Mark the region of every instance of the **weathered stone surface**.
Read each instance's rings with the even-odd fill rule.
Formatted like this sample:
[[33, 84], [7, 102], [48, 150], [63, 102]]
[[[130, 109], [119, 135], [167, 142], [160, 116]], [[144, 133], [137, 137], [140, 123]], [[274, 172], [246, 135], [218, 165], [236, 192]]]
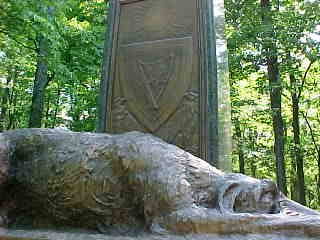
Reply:
[[174, 235], [161, 236], [157, 235], [151, 235], [145, 234], [132, 237], [126, 236], [108, 236], [100, 234], [90, 234], [75, 232], [71, 233], [51, 231], [46, 231], [42, 230], [40, 231], [12, 230], [8, 230], [3, 236], [0, 240], [319, 240], [319, 237], [299, 237], [281, 236], [273, 234], [250, 234], [216, 235], [200, 234], [194, 235], [186, 235], [182, 236]]
[[34, 228], [63, 227], [70, 227], [103, 232], [107, 234], [129, 234], [133, 235], [149, 232], [166, 235], [173, 234], [259, 234], [274, 234], [281, 236], [320, 237], [320, 214], [291, 201], [281, 195], [273, 182], [266, 180], [259, 180], [239, 174], [226, 174], [213, 167], [206, 162], [190, 154], [151, 135], [134, 132], [118, 135], [83, 133], [76, 133], [68, 131], [43, 129], [21, 129], [0, 134], [0, 184], [1, 188], [0, 211], [3, 227], [7, 221], [12, 226], [30, 226]]

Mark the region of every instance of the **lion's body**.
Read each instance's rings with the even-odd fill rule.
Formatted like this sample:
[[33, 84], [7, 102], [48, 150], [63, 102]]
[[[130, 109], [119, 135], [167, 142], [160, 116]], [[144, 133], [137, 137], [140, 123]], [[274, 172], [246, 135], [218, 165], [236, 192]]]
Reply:
[[[242, 225], [246, 224], [246, 232], [256, 232], [265, 229], [255, 222], [264, 220], [270, 225], [277, 218], [263, 214], [274, 212], [279, 201], [279, 194], [276, 187], [273, 183], [250, 178], [240, 174], [225, 174], [202, 160], [178, 148], [148, 134], [133, 132], [120, 135], [77, 133], [59, 130], [37, 129], [26, 129], [7, 132], [0, 134], [0, 189], [2, 193], [0, 209], [8, 209], [9, 222], [16, 224], [30, 224], [34, 226], [67, 226], [121, 233], [139, 230], [186, 232], [206, 232], [211, 233], [244, 231]], [[247, 213], [263, 213], [259, 215], [249, 215]], [[285, 231], [295, 223], [284, 227]], [[230, 222], [231, 227], [226, 226], [226, 221]]]
[[[151, 223], [152, 218], [160, 216], [165, 212], [167, 213], [192, 204], [208, 204], [212, 199], [210, 191], [213, 177], [224, 174], [201, 160], [177, 148], [149, 135], [133, 132], [123, 136], [117, 135], [72, 133], [68, 131], [44, 130], [26, 130], [20, 130], [20, 134], [15, 134], [15, 138], [11, 137], [11, 131], [3, 135], [10, 141], [10, 176], [8, 180], [16, 206], [13, 212], [12, 219], [21, 219], [17, 215], [23, 212], [24, 218], [29, 217], [33, 223], [70, 225], [80, 227], [94, 228], [98, 225], [119, 226], [127, 225], [140, 227]], [[148, 143], [148, 148], [142, 147]]]

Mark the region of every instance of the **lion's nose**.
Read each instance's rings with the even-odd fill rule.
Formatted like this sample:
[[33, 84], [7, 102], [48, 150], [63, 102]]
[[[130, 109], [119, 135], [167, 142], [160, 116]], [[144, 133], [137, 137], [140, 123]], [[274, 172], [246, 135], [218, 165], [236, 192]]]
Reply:
[[281, 208], [280, 210], [280, 204], [279, 203], [275, 203], [271, 205], [270, 212], [268, 213], [273, 214], [281, 213], [280, 212]]

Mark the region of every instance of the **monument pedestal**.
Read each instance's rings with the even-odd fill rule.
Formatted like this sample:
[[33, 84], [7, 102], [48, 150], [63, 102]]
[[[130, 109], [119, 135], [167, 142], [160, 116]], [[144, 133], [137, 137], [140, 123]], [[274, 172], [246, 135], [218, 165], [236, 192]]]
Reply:
[[154, 235], [141, 235], [132, 237], [128, 236], [108, 236], [100, 234], [88, 234], [86, 233], [49, 231], [43, 230], [8, 230], [8, 231], [0, 233], [0, 239], [3, 240], [266, 240], [264, 239], [273, 240], [318, 240], [318, 238], [298, 237], [292, 237], [279, 234], [246, 234], [242, 235], [238, 234], [228, 235], [185, 235], [181, 236], [175, 235], [168, 235], [164, 236]]
[[100, 132], [120, 133], [134, 130], [151, 133], [170, 143], [174, 144], [224, 170], [231, 170], [230, 154], [231, 150], [230, 106], [227, 70], [226, 42], [223, 35], [224, 21], [223, 0], [114, 0], [110, 2], [109, 31], [108, 39], [109, 47], [106, 62], [108, 75], [101, 84], [101, 92], [99, 128]]

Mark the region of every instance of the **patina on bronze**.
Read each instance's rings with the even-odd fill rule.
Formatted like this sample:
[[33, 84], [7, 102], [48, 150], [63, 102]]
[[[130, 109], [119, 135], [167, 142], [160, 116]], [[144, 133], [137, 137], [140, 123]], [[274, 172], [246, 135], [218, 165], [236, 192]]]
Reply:
[[225, 83], [225, 48], [222, 35], [223, 15], [221, 8], [223, 1], [201, 0], [115, 0], [110, 2], [109, 35], [109, 52], [108, 66], [109, 78], [102, 85], [100, 117], [100, 125], [99, 130], [103, 132], [120, 133], [135, 130], [152, 133], [168, 142], [173, 143], [194, 154], [205, 159], [214, 165], [225, 170], [229, 169], [230, 137], [229, 123], [226, 119], [230, 118], [229, 98]]

